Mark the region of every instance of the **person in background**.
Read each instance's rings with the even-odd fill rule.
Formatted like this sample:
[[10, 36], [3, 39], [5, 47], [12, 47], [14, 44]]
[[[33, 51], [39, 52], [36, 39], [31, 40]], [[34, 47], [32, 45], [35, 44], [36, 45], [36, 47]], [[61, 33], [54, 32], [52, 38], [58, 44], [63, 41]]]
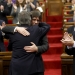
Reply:
[[40, 1], [36, 1], [36, 9], [40, 11], [42, 14], [43, 12], [43, 11], [42, 7], [39, 2]]
[[36, 5], [35, 6], [35, 1], [27, 0], [25, 2], [24, 10], [26, 10], [28, 12], [33, 11], [35, 9]]
[[74, 33], [72, 32], [75, 31], [75, 16], [73, 16], [73, 19], [74, 25], [69, 27], [67, 30], [68, 33], [70, 34]]
[[65, 52], [69, 55], [73, 55], [73, 74], [71, 75], [75, 75], [75, 30], [72, 34], [72, 36], [69, 35], [69, 33], [65, 32], [62, 40], [61, 41], [65, 46]]
[[[1, 52], [6, 51], [6, 49], [4, 43], [4, 36], [3, 38], [4, 35], [1, 30], [0, 28], [0, 53]], [[2, 20], [0, 20], [0, 26], [1, 28], [1, 24], [4, 28], [5, 25], [5, 22]], [[2, 24], [2, 23], [3, 23], [4, 24]]]
[[12, 4], [13, 4], [12, 0], [5, 0], [5, 1], [7, 4], [9, 11], [9, 15], [7, 16], [10, 16], [12, 8]]
[[18, 13], [19, 13], [24, 10], [29, 11], [33, 11], [31, 10], [35, 9], [35, 5], [33, 4], [35, 2], [34, 0], [32, 4], [31, 0], [30, 2], [30, 0], [16, 0], [16, 3], [15, 4], [13, 3], [11, 14], [12, 17], [13, 15], [13, 24], [19, 24], [18, 17]]
[[[38, 67], [36, 74], [37, 73], [36, 75], [44, 75], [44, 68], [43, 61], [41, 55], [43, 53], [47, 51], [49, 47], [48, 40], [46, 36], [42, 36], [44, 37], [41, 37], [38, 45], [36, 45], [33, 41], [32, 44], [31, 42], [32, 46], [26, 46], [23, 48], [27, 51], [33, 52], [37, 51], [36, 54], [36, 60], [38, 63], [37, 67]], [[41, 18], [42, 20], [40, 13], [39, 15], [39, 11], [33, 11], [31, 18], [31, 21], [32, 25], [36, 25], [40, 26], [40, 24], [44, 24], [41, 22]], [[3, 31], [9, 33], [14, 33], [15, 26], [7, 26], [3, 28]], [[26, 30], [20, 27], [18, 27], [16, 31], [17, 31], [23, 35], [26, 36], [30, 35], [29, 34], [29, 33], [25, 31]], [[12, 50], [10, 47], [12, 46], [9, 46], [9, 49]], [[46, 23], [45, 22], [45, 24], [46, 24]], [[40, 59], [41, 59], [41, 60], [40, 61]]]
[[[27, 45], [31, 46], [30, 42], [34, 42], [37, 46], [38, 45], [39, 39], [47, 33], [50, 27], [49, 25], [45, 23], [39, 24], [39, 26], [37, 25], [30, 26], [31, 22], [30, 24], [31, 16], [29, 16], [28, 12], [24, 11], [23, 11], [20, 13], [19, 14], [18, 18], [19, 16], [19, 23], [20, 23], [22, 27], [26, 28], [26, 30], [31, 34], [29, 36], [25, 36], [25, 37], [17, 32], [13, 34], [9, 34], [9, 38], [11, 43], [12, 43], [12, 51], [13, 49], [12, 53], [12, 57], [10, 66], [10, 70], [9, 73], [11, 73], [8, 75], [12, 75], [11, 74], [14, 75], [43, 75], [42, 71], [43, 73], [43, 68], [42, 65], [43, 67], [42, 59], [40, 55], [41, 54], [37, 54], [38, 51], [37, 50], [32, 52], [30, 51], [24, 50], [24, 46], [28, 46]], [[32, 68], [33, 66], [33, 70]]]
[[18, 14], [22, 11], [24, 10], [25, 0], [16, 0], [16, 4], [13, 3], [12, 5], [11, 16], [13, 16], [13, 24], [19, 24], [18, 18]]
[[68, 32], [65, 32], [62, 40], [61, 41], [65, 46], [65, 52], [69, 55], [73, 55], [73, 75], [75, 75], [75, 70], [74, 72], [75, 68], [75, 40], [74, 42], [75, 38], [75, 16], [74, 14], [73, 19], [74, 25], [68, 28], [67, 31]]
[[8, 6], [6, 1], [2, 0], [0, 0], [0, 20], [1, 20], [5, 21], [6, 25], [8, 22], [7, 17], [10, 13]]

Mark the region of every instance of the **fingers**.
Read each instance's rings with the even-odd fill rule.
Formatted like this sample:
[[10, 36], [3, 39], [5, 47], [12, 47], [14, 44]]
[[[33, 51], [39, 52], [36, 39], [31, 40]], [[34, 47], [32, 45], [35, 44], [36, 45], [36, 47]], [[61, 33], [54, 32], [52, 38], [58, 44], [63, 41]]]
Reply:
[[32, 42], [29, 42], [33, 45], [36, 45]]
[[25, 46], [24, 49], [26, 52], [36, 52], [37, 51], [37, 47], [33, 42], [29, 42], [33, 45], [29, 46]]
[[19, 32], [24, 36], [29, 36], [31, 34], [27, 31], [26, 30]]
[[29, 36], [31, 34], [25, 29], [27, 28], [21, 27], [16, 27], [16, 30], [21, 34], [24, 36]]
[[33, 50], [31, 50], [31, 46], [25, 46], [24, 49], [26, 52], [33, 52]]

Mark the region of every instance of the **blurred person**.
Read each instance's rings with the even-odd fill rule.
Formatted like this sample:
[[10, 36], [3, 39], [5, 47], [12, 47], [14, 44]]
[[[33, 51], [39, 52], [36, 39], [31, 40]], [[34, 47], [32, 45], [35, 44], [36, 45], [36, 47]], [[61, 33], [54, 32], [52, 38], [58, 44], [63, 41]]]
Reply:
[[9, 11], [8, 17], [9, 16], [10, 16], [12, 8], [12, 2], [13, 4], [12, 0], [5, 0], [5, 1], [7, 4]]
[[69, 55], [73, 55], [73, 71], [72, 75], [75, 75], [75, 30], [72, 34], [72, 36], [69, 35], [69, 33], [65, 32], [62, 40], [61, 41], [66, 47], [65, 48], [65, 52]]
[[[0, 28], [0, 51], [0, 52], [5, 51], [6, 51], [6, 49], [4, 43], [4, 37], [2, 36], [4, 36]], [[0, 20], [0, 26], [1, 28], [1, 24], [4, 28], [5, 25], [5, 22], [2, 20]], [[4, 24], [2, 24], [2, 23], [3, 23]]]
[[28, 12], [33, 11], [35, 8], [35, 2], [34, 1], [26, 0], [25, 3], [24, 10], [26, 10]]
[[10, 13], [9, 9], [8, 8], [7, 2], [3, 0], [0, 0], [0, 20], [4, 20], [6, 24], [7, 23], [8, 23], [7, 17]]
[[29, 0], [16, 0], [16, 3], [15, 4], [13, 3], [11, 14], [12, 17], [13, 15], [13, 24], [19, 24], [18, 17], [18, 13], [19, 13], [24, 10], [29, 11], [33, 11], [31, 10], [35, 9], [35, 5]]
[[[61, 41], [65, 46], [65, 52], [69, 55], [73, 55], [73, 61], [74, 59], [73, 64], [73, 75], [75, 75], [75, 70], [74, 72], [75, 68], [75, 65], [74, 67], [75, 63], [75, 40], [74, 42], [75, 38], [75, 16], [73, 16], [73, 19], [74, 25], [68, 28], [66, 33], [64, 33], [63, 39]], [[70, 37], [71, 36], [73, 37]]]
[[24, 10], [25, 0], [16, 0], [16, 4], [13, 3], [12, 5], [11, 16], [13, 16], [13, 24], [19, 24], [18, 18], [18, 14], [22, 11]]
[[[27, 45], [31, 46], [30, 42], [34, 42], [37, 46], [38, 45], [39, 39], [47, 33], [50, 27], [50, 26], [44, 23], [39, 25], [40, 26], [36, 25], [30, 26], [31, 22], [30, 24], [31, 16], [29, 16], [28, 12], [24, 11], [23, 10], [20, 14], [19, 12], [19, 21], [22, 27], [25, 27], [26, 29], [30, 34], [29, 36], [25, 36], [25, 37], [17, 32], [13, 34], [8, 34], [10, 41], [12, 44], [12, 48], [13, 52], [12, 53], [12, 57], [10, 66], [9, 75], [12, 75], [10, 74], [15, 75], [43, 75], [43, 69], [42, 64], [43, 66], [42, 60], [39, 54], [37, 54], [38, 51], [37, 50], [33, 52], [25, 50], [24, 51], [24, 46], [28, 46]], [[32, 68], [33, 66], [33, 70]], [[42, 70], [41, 68], [42, 66]], [[39, 67], [39, 71], [38, 69]]]
[[39, 2], [40, 1], [36, 1], [36, 9], [40, 11], [42, 14], [43, 12], [43, 11], [42, 7]]

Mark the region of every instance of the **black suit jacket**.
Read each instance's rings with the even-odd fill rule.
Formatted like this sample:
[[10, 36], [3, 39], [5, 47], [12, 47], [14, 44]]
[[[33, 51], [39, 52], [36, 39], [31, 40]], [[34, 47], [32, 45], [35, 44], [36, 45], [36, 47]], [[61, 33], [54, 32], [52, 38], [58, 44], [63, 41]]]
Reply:
[[[10, 41], [12, 44], [12, 48], [13, 50], [11, 63], [13, 74], [16, 75], [15, 73], [17, 72], [19, 75], [26, 75], [31, 74], [37, 72], [43, 72], [44, 70], [42, 58], [39, 53], [38, 56], [35, 52], [33, 53], [29, 53], [25, 52], [24, 48], [23, 50], [24, 46], [32, 45], [30, 43], [31, 41], [35, 43], [37, 46], [38, 44], [38, 43], [41, 37], [48, 31], [50, 26], [46, 24], [42, 24], [45, 26], [42, 28], [41, 27], [41, 31], [37, 25], [33, 26], [32, 25], [29, 29], [28, 27], [28, 31], [29, 31], [31, 35], [27, 37], [25, 37], [18, 33], [14, 33], [14, 35], [12, 34], [10, 34], [9, 39], [10, 37]], [[16, 68], [15, 66], [16, 64]]]
[[68, 28], [67, 31], [68, 33], [72, 34], [74, 32], [74, 28], [75, 26], [72, 26]]

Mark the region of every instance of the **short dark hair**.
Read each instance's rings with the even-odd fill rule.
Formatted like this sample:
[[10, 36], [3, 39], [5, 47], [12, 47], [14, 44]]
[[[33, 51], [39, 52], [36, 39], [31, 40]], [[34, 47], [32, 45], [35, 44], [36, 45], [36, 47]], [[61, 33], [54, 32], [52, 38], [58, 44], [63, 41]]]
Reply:
[[40, 21], [42, 18], [42, 16], [40, 11], [36, 10], [35, 10], [31, 12], [31, 18], [38, 17], [39, 17]]

